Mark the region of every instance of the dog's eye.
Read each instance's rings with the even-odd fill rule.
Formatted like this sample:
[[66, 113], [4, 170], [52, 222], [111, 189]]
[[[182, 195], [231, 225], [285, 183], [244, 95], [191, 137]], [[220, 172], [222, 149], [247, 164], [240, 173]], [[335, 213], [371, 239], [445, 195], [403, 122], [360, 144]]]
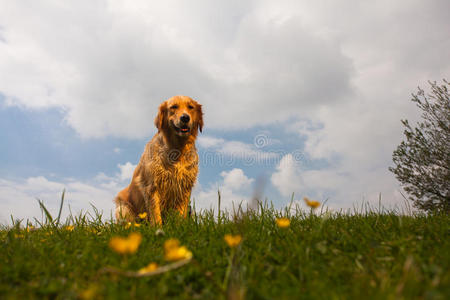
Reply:
[[195, 108], [191, 105], [188, 105], [189, 110], [190, 109], [191, 109]]
[[172, 109], [177, 109], [178, 107], [178, 105], [173, 105], [169, 108]]

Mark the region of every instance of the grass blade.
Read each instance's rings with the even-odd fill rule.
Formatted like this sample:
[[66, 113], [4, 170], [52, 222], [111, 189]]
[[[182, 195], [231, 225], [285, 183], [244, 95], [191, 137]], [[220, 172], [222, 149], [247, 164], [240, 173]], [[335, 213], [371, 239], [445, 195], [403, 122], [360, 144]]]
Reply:
[[65, 193], [65, 189], [64, 188], [62, 194], [61, 198], [61, 202], [58, 215], [56, 222], [56, 226], [58, 226], [60, 222], [60, 219], [61, 215], [64, 202]]
[[46, 208], [44, 204], [41, 200], [37, 198], [39, 204], [42, 211], [43, 211], [46, 216], [48, 222], [49, 221], [52, 225], [53, 223], [53, 219], [50, 213], [49, 212]]

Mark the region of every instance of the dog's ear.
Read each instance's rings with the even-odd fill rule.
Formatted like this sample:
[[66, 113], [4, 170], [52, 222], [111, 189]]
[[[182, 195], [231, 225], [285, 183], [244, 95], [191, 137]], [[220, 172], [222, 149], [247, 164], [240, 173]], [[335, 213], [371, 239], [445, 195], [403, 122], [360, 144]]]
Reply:
[[203, 117], [202, 106], [201, 104], [196, 103], [196, 107], [198, 115], [198, 128], [201, 133], [202, 131], [203, 125], [204, 125], [203, 121]]
[[163, 102], [159, 107], [159, 110], [154, 122], [155, 122], [155, 125], [158, 130], [158, 132], [162, 130], [166, 125], [166, 118], [167, 106], [167, 102]]

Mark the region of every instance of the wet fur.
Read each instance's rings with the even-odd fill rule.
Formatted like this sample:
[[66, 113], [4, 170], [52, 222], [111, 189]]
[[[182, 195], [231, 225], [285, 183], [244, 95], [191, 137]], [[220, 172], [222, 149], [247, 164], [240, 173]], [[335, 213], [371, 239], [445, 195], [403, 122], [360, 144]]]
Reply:
[[[139, 213], [147, 212], [148, 220], [156, 224], [162, 224], [165, 213], [172, 209], [177, 211], [183, 216], [187, 215], [191, 191], [196, 181], [198, 170], [198, 156], [195, 145], [195, 141], [199, 129], [201, 133], [203, 125], [203, 115], [201, 105], [187, 96], [175, 96], [161, 104], [155, 122], [158, 131], [147, 145], [134, 172], [130, 185], [118, 193], [115, 199], [116, 207], [115, 215], [117, 220], [133, 221], [137, 219]], [[178, 135], [173, 125], [182, 113], [189, 113], [191, 120], [189, 135], [184, 136]], [[173, 109], [174, 104], [178, 105], [178, 109]]]

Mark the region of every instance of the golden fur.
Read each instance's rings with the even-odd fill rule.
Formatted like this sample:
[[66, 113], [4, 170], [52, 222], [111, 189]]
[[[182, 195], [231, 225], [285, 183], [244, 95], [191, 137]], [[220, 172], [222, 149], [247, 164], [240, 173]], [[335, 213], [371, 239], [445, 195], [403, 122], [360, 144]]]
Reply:
[[135, 221], [140, 213], [146, 212], [149, 220], [155, 224], [162, 224], [162, 219], [167, 211], [173, 209], [177, 211], [183, 216], [187, 215], [191, 191], [198, 175], [198, 156], [195, 146], [195, 140], [199, 130], [202, 131], [203, 123], [202, 106], [187, 96], [175, 96], [162, 103], [155, 121], [158, 131], [147, 144], [133, 175], [130, 185], [118, 193], [115, 199], [116, 206], [115, 215], [117, 220]]

